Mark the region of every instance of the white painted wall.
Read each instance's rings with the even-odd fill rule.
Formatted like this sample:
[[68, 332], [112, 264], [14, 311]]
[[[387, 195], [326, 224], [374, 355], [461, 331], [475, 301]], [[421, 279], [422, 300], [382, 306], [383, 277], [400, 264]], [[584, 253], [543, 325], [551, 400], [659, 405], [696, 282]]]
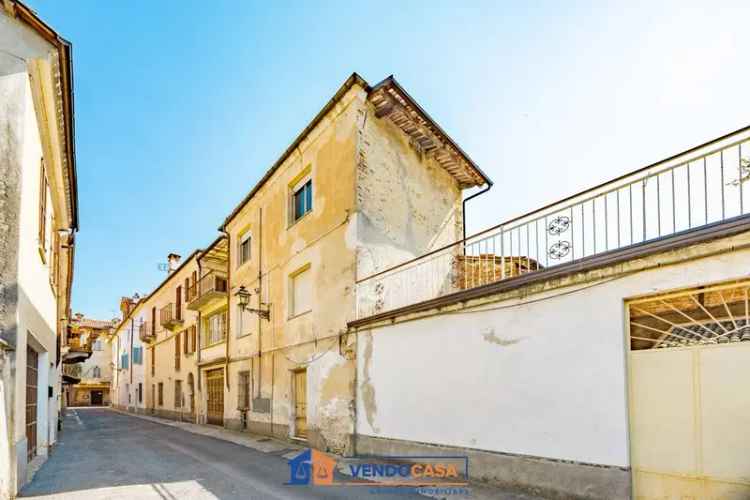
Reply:
[[40, 170], [42, 151], [28, 76], [25, 72], [4, 78], [16, 78], [22, 80], [24, 89], [23, 126], [23, 162], [21, 186], [18, 279], [18, 332], [16, 350], [15, 438], [17, 443], [25, 440], [25, 426], [26, 346], [29, 345], [39, 353], [38, 373], [37, 442], [38, 454], [45, 455], [53, 437], [49, 429], [56, 425], [57, 414], [55, 402], [48, 399], [48, 386], [58, 383], [54, 378], [56, 358], [56, 299], [50, 283], [52, 228], [52, 216], [54, 208], [48, 190], [46, 232], [46, 260], [42, 260], [39, 251], [38, 229]]
[[616, 466], [629, 466], [626, 389], [625, 299], [633, 296], [749, 276], [750, 251], [744, 250], [725, 255], [647, 271], [605, 282], [584, 285], [572, 294], [570, 288], [492, 304], [493, 310], [435, 316], [359, 333], [358, 342], [357, 432], [366, 435]]
[[[112, 353], [114, 368], [112, 387], [112, 403], [132, 410], [137, 408], [141, 409], [146, 408], [147, 389], [145, 382], [145, 374], [146, 356], [145, 347], [139, 337], [138, 326], [141, 322], [146, 321], [147, 312], [139, 311], [133, 316], [134, 326], [131, 336], [131, 322], [130, 318], [117, 332], [117, 337], [112, 339]], [[144, 350], [141, 364], [133, 363], [132, 347], [139, 347]], [[122, 353], [128, 353], [129, 365], [125, 370], [121, 365]], [[143, 386], [142, 401], [138, 401], [137, 387], [139, 383]]]

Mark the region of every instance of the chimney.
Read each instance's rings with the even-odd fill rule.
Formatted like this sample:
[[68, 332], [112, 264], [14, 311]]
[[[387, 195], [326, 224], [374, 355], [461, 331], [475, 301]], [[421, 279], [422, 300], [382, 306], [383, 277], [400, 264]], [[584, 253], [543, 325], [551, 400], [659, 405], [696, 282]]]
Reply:
[[170, 253], [167, 257], [168, 263], [168, 272], [171, 273], [176, 270], [179, 265], [179, 264], [181, 257], [180, 255], [174, 253]]
[[121, 297], [120, 306], [120, 311], [124, 320], [130, 313], [134, 307], [135, 303], [132, 298], [128, 297]]

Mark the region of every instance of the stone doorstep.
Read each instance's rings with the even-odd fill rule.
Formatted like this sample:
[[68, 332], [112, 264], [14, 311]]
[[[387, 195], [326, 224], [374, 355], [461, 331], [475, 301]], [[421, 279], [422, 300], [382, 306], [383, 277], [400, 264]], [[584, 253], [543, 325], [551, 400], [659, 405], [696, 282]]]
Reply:
[[[287, 460], [294, 458], [307, 447], [294, 444], [264, 435], [241, 432], [213, 426], [176, 421], [164, 418], [143, 415], [113, 408], [109, 408], [112, 411], [157, 423], [173, 427], [189, 432], [219, 439], [230, 442], [266, 453], [277, 453], [285, 450], [281, 457]], [[534, 497], [504, 490], [474, 481], [470, 481], [467, 496], [461, 495], [451, 495], [447, 497], [443, 495], [420, 493], [422, 496], [439, 499], [446, 498], [450, 499], [469, 498], [476, 500], [493, 499], [522, 500], [542, 500], [541, 497]], [[337, 460], [337, 470], [343, 475], [351, 477], [351, 473], [348, 466], [350, 458], [327, 452], [325, 453]], [[368, 478], [369, 482], [376, 483], [385, 482], [384, 478]], [[381, 463], [393, 463], [393, 460], [371, 458]]]

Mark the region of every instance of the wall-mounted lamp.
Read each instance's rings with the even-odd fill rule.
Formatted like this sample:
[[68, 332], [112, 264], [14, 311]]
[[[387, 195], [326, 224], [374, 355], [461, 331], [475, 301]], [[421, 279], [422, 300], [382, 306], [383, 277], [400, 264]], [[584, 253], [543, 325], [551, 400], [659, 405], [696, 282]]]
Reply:
[[235, 294], [235, 297], [237, 297], [239, 305], [241, 306], [244, 311], [256, 313], [263, 319], [270, 320], [270, 310], [266, 309], [259, 309], [248, 307], [251, 295], [244, 286], [240, 286], [238, 290]]

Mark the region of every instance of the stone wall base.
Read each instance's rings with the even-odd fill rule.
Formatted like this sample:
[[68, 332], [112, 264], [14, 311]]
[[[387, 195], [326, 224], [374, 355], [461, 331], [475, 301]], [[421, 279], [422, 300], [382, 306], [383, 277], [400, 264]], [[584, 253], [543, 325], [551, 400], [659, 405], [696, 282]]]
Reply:
[[458, 447], [442, 446], [416, 442], [361, 435], [356, 436], [356, 451], [358, 456], [397, 456], [420, 455], [425, 456], [436, 455], [467, 456], [469, 461], [469, 473], [471, 479], [492, 483], [502, 487], [547, 498], [564, 499], [631, 499], [631, 476], [629, 468], [599, 465], [477, 450]]

